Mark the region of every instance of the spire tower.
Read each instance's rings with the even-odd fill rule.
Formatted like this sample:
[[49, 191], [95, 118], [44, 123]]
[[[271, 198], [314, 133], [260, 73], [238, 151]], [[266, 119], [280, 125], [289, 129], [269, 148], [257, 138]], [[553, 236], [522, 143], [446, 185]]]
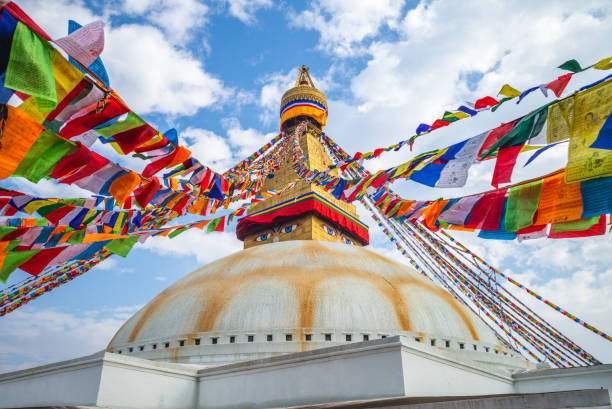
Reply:
[[[241, 219], [237, 227], [237, 237], [244, 241], [244, 248], [275, 242], [293, 240], [313, 240], [337, 242], [360, 246], [367, 245], [369, 241], [367, 226], [358, 219], [354, 205], [335, 198], [317, 185], [301, 181], [280, 195], [271, 197], [259, 203], [251, 208], [247, 217]], [[299, 142], [305, 156], [307, 169], [324, 171], [333, 163], [320, 141], [322, 137], [322, 129], [326, 122], [327, 114], [327, 103], [325, 94], [315, 87], [307, 67], [302, 65], [294, 87], [285, 92], [281, 100], [280, 114], [281, 118], [281, 128], [290, 139], [301, 122], [307, 122], [306, 130], [299, 137]], [[264, 182], [263, 190], [280, 190], [299, 178], [295, 171], [292, 155], [288, 153], [277, 171]]]

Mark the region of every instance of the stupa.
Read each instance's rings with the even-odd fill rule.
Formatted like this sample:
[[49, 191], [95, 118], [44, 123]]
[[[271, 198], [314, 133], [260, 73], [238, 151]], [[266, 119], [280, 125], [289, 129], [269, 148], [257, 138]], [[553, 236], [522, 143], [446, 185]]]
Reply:
[[[263, 358], [353, 342], [403, 335], [412, 341], [447, 353], [460, 354], [471, 360], [513, 368], [525, 368], [528, 364], [524, 358], [500, 345], [493, 331], [477, 316], [442, 289], [407, 266], [380, 255], [364, 247], [369, 244], [368, 227], [359, 219], [354, 205], [337, 199], [316, 185], [301, 181], [294, 188], [256, 204], [237, 225], [237, 237], [244, 242], [244, 250], [204, 266], [171, 285], [128, 320], [109, 343], [107, 351], [159, 361], [211, 365]], [[310, 169], [325, 170], [333, 163], [320, 142], [328, 111], [326, 95], [316, 88], [306, 67], [302, 65], [294, 87], [285, 92], [280, 104], [281, 131], [291, 134], [299, 123], [307, 121], [307, 129], [299, 141]], [[274, 175], [266, 180], [262, 190], [279, 190], [297, 178], [291, 157], [286, 157]]]
[[[245, 249], [195, 270], [166, 289], [125, 322], [102, 352], [70, 360], [0, 375], [0, 408], [55, 407], [213, 409], [270, 408], [354, 408], [474, 409], [478, 408], [537, 409], [577, 407], [594, 408], [612, 407], [612, 365], [551, 369], [536, 368], [518, 353], [501, 345], [495, 333], [481, 318], [411, 268], [368, 249], [368, 227], [359, 219], [355, 207], [334, 197], [314, 185], [302, 182], [258, 204], [239, 222], [236, 231]], [[331, 161], [319, 140], [329, 112], [325, 95], [315, 87], [306, 67], [301, 68], [296, 85], [284, 94], [281, 104], [281, 130], [290, 133], [305, 121], [309, 124], [299, 140], [310, 169], [327, 169]], [[279, 189], [298, 178], [288, 156], [263, 189]]]

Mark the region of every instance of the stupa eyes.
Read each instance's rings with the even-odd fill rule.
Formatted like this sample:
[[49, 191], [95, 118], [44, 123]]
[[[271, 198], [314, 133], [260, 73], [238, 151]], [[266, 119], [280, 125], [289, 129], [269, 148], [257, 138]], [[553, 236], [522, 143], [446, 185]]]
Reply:
[[291, 225], [285, 226], [280, 230], [281, 234], [289, 233], [295, 231], [299, 225], [297, 224], [293, 224]]
[[330, 235], [333, 236], [337, 235], [336, 234], [335, 230], [326, 225], [322, 225], [324, 231]]
[[348, 238], [344, 236], [342, 236], [341, 239], [344, 243], [350, 245], [354, 244], [353, 241]]
[[264, 233], [266, 234], [262, 234], [256, 237], [255, 241], [259, 242], [268, 240], [271, 234], [269, 233]]

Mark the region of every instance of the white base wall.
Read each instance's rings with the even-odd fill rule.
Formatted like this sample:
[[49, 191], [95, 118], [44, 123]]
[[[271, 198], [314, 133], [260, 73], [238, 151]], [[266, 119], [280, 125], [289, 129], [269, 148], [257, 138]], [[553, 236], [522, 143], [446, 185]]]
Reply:
[[356, 343], [222, 366], [212, 367], [156, 362], [128, 356], [104, 352], [73, 360], [0, 375], [0, 408], [70, 405], [137, 409], [204, 409], [263, 408], [403, 396], [414, 397], [482, 395], [560, 391], [583, 389], [612, 389], [612, 365], [565, 369], [540, 370], [511, 375], [503, 369], [494, 370], [487, 366], [416, 348], [400, 336], [367, 342]]

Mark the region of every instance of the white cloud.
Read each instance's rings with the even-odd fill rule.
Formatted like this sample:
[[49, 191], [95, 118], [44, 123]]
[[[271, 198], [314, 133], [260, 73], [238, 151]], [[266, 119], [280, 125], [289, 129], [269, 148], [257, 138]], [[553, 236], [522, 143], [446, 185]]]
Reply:
[[135, 111], [141, 114], [157, 112], [175, 115], [193, 115], [198, 109], [207, 107], [228, 97], [230, 91], [224, 88], [222, 81], [214, 77], [203, 69], [202, 64], [187, 51], [177, 49], [168, 42], [161, 31], [151, 26], [130, 24], [120, 26], [110, 31], [103, 58], [108, 69], [113, 87]]
[[363, 41], [377, 35], [383, 26], [395, 27], [404, 3], [402, 0], [385, 0], [356, 2], [352, 0], [317, 0], [312, 2], [307, 9], [298, 14], [289, 16], [292, 26], [319, 31], [320, 37], [319, 47], [326, 51], [342, 57], [352, 56], [366, 52]]
[[53, 180], [43, 179], [36, 184], [23, 178], [12, 178], [8, 181], [15, 189], [24, 193], [46, 198], [86, 198], [91, 197], [91, 192], [74, 185], [59, 184]]
[[180, 136], [184, 141], [185, 146], [190, 149], [194, 157], [203, 163], [217, 171], [223, 171], [234, 164], [229, 144], [224, 138], [211, 131], [204, 129], [190, 127], [180, 133]]
[[166, 36], [173, 44], [184, 45], [190, 41], [197, 29], [202, 29], [208, 22], [207, 15], [209, 10], [208, 6], [197, 0], [126, 0], [123, 5], [125, 12], [131, 15], [141, 16], [145, 17], [148, 21], [161, 28], [164, 32]]
[[161, 281], [166, 281], [167, 279], [167, 277], [163, 276], [158, 276], [154, 277], [154, 280]]
[[104, 260], [95, 267], [96, 269], [104, 271], [114, 270], [118, 265], [117, 258], [110, 257]]
[[246, 24], [252, 24], [256, 21], [255, 14], [259, 9], [272, 7], [273, 3], [271, 0], [227, 0], [229, 7], [229, 14], [237, 18], [241, 21]]
[[60, 0], [50, 7], [43, 0], [25, 0], [19, 4], [38, 24], [50, 33], [53, 38], [64, 37], [68, 18], [73, 18], [84, 24], [100, 18], [107, 23], [105, 31], [105, 49], [101, 56], [109, 73], [111, 85], [134, 111], [140, 114], [145, 114], [154, 112], [173, 115], [192, 115], [202, 108], [209, 107], [218, 102], [226, 100], [233, 91], [225, 88], [222, 81], [206, 71], [201, 63], [191, 52], [176, 46], [174, 36], [181, 36], [179, 43], [185, 41], [188, 31], [178, 32], [177, 26], [189, 31], [198, 26], [205, 20], [206, 6], [192, 0], [181, 0], [177, 3], [164, 0], [146, 2], [139, 7], [135, 1], [125, 5], [135, 12], [148, 13], [149, 20], [163, 29], [151, 25], [133, 24], [125, 24], [117, 26], [110, 25], [110, 16], [116, 13], [111, 2], [107, 5], [103, 16], [97, 16], [79, 0]]
[[0, 372], [7, 372], [31, 367], [73, 358], [93, 353], [105, 348], [110, 339], [128, 317], [142, 306], [116, 306], [95, 311], [65, 312], [52, 308], [39, 309], [29, 306], [25, 306], [2, 318], [2, 330], [0, 334]]
[[226, 130], [229, 141], [235, 150], [236, 161], [241, 160], [246, 156], [251, 154], [262, 146], [275, 136], [275, 133], [264, 134], [255, 129], [251, 128], [242, 129], [239, 120], [236, 118], [227, 118], [222, 123]]
[[176, 257], [195, 256], [198, 262], [202, 264], [210, 262], [238, 251], [242, 249], [242, 243], [236, 239], [234, 232], [219, 232], [209, 233], [196, 229], [191, 229], [172, 239], [161, 237], [154, 237], [150, 238], [143, 244], [137, 244], [140, 248], [154, 252], [157, 254], [167, 254]]

